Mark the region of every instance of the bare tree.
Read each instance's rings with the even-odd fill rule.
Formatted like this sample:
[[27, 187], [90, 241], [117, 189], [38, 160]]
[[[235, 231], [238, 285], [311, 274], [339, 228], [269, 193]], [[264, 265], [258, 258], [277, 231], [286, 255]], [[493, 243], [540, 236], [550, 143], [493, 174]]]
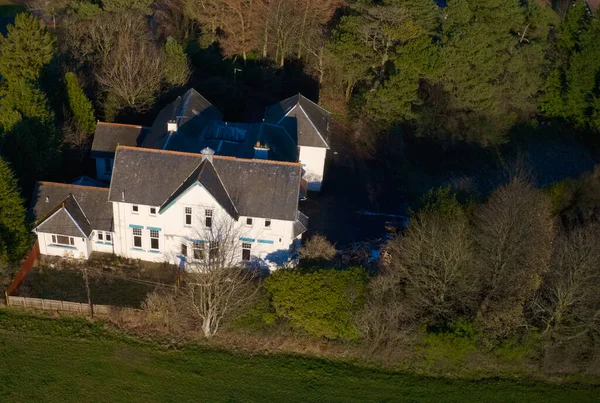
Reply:
[[532, 298], [548, 268], [552, 251], [551, 245], [554, 237], [555, 225], [548, 196], [535, 188], [529, 179], [523, 176], [516, 176], [508, 184], [497, 189], [486, 203], [479, 207], [475, 213], [475, 221], [474, 238], [476, 254], [476, 270], [480, 295], [480, 300], [476, 322], [492, 337], [500, 338], [508, 336], [524, 324], [524, 304]]
[[153, 104], [162, 84], [164, 59], [162, 52], [152, 43], [138, 40], [137, 36], [129, 36], [125, 35], [119, 37], [114, 47], [105, 61], [96, 77], [106, 97], [105, 113], [112, 114], [111, 110], [118, 111], [126, 108], [139, 112], [149, 109]]
[[184, 292], [191, 311], [200, 322], [200, 326], [205, 337], [210, 337], [217, 333], [223, 320], [233, 314], [245, 305], [259, 290], [257, 271], [241, 266], [225, 266], [211, 268], [199, 273], [190, 273], [186, 275], [185, 281]]
[[568, 234], [562, 234], [555, 243], [554, 254], [550, 268], [534, 304], [535, 319], [542, 318], [543, 334], [547, 335], [552, 342], [560, 344], [566, 341], [589, 335], [593, 340], [600, 341], [600, 295], [597, 290], [600, 282], [600, 250], [597, 245], [600, 237], [600, 228], [596, 225], [587, 225]]
[[197, 320], [204, 335], [210, 337], [217, 333], [223, 321], [234, 314], [258, 292], [260, 281], [259, 271], [250, 264], [242, 264], [242, 239], [244, 235], [243, 227], [228, 214], [211, 210], [209, 215], [204, 209], [201, 214], [197, 214], [192, 218], [193, 228], [188, 237], [191, 241], [183, 240], [182, 250], [172, 250], [172, 261], [178, 256], [185, 255], [185, 269], [181, 291], [181, 297], [178, 302], [185, 305], [193, 318]]
[[390, 270], [397, 273], [399, 282], [403, 284], [407, 298], [413, 306], [425, 316], [434, 321], [445, 321], [454, 314], [471, 308], [474, 294], [474, 284], [471, 265], [473, 254], [468, 219], [460, 209], [449, 216], [442, 211], [422, 211], [414, 217], [404, 235], [398, 236], [390, 241], [387, 246], [390, 257]]

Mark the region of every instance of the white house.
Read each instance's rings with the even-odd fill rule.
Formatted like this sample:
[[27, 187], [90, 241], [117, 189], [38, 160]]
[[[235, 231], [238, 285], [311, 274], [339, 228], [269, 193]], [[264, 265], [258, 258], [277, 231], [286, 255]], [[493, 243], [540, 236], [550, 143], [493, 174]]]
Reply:
[[199, 153], [190, 153], [122, 146], [117, 146], [109, 189], [41, 182], [36, 187], [33, 203], [33, 211], [36, 221], [35, 231], [38, 237], [41, 253], [85, 259], [94, 251], [108, 252], [124, 257], [156, 262], [169, 262], [190, 270], [200, 267], [214, 259], [226, 259], [228, 263], [248, 262], [273, 268], [289, 262], [302, 234], [307, 229], [307, 218], [298, 211], [302, 169], [299, 163], [217, 156], [208, 148]]
[[302, 95], [298, 94], [267, 108], [264, 121], [276, 125], [284, 127], [298, 147], [298, 160], [302, 165], [305, 171], [304, 176], [308, 183], [308, 190], [320, 191], [324, 175], [326, 152], [330, 149], [329, 141], [331, 114], [326, 110]]

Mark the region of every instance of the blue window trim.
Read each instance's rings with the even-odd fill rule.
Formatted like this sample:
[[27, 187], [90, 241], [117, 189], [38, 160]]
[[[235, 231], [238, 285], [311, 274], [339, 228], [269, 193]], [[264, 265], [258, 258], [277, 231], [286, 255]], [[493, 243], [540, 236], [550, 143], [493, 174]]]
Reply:
[[190, 242], [198, 242], [205, 243], [208, 241], [204, 240], [192, 239], [185, 237], [184, 238], [184, 239]]
[[108, 242], [97, 241], [94, 243], [98, 244], [107, 245], [113, 245], [112, 243]]
[[162, 253], [161, 251], [157, 250], [148, 250], [149, 253], [153, 253], [158, 254]]
[[137, 248], [134, 247], [130, 249], [134, 251], [145, 252], [145, 250], [141, 248]]
[[130, 228], [139, 229], [144, 229], [144, 226], [137, 225], [131, 224], [129, 226]]
[[49, 247], [60, 248], [72, 250], [79, 250], [76, 247], [64, 245], [56, 244], [48, 244], [47, 246]]
[[[243, 241], [244, 242], [251, 242], [249, 243], [255, 242], [255, 239], [251, 238], [240, 237], [239, 240]], [[260, 240], [259, 241], [260, 243]]]
[[147, 225], [146, 229], [156, 231], [161, 231], [161, 228], [153, 227], [148, 227]]
[[258, 243], [267, 244], [274, 244], [274, 241], [270, 240], [263, 240], [259, 239], [258, 242]]

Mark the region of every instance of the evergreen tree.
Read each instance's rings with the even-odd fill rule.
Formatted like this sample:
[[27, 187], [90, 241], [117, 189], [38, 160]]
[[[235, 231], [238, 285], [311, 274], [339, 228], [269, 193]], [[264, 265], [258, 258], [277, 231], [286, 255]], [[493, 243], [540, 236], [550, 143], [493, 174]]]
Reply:
[[9, 81], [22, 79], [35, 80], [39, 78], [42, 68], [50, 63], [57, 49], [55, 39], [37, 18], [29, 14], [21, 13], [16, 16], [14, 25], [7, 25], [7, 37], [0, 36], [0, 74], [5, 80]]
[[92, 104], [87, 97], [79, 85], [76, 74], [68, 71], [65, 75], [65, 80], [69, 109], [71, 113], [75, 130], [80, 133], [84, 133], [90, 135], [95, 131], [96, 123]]
[[168, 37], [165, 46], [165, 80], [169, 86], [183, 86], [187, 81], [190, 74], [190, 69], [188, 60], [183, 48], [173, 37]]
[[33, 84], [25, 80], [17, 80], [12, 82], [0, 90], [0, 154], [12, 164], [24, 188], [31, 186], [35, 181], [48, 176], [59, 161], [60, 155], [60, 137], [56, 129], [54, 115], [50, 109], [45, 95]]
[[25, 254], [29, 245], [30, 235], [26, 225], [26, 212], [15, 177], [8, 164], [0, 158], [0, 265], [17, 261]]
[[519, 0], [492, 0], [484, 2], [476, 0], [455, 0], [448, 3], [447, 16], [442, 25], [443, 54], [445, 65], [441, 80], [450, 98], [449, 109], [446, 114], [452, 115], [455, 120], [453, 131], [458, 131], [463, 139], [484, 144], [503, 142], [504, 136], [513, 125], [536, 111], [536, 97], [543, 84], [540, 74], [545, 64], [544, 57], [550, 19], [547, 13], [534, 3], [524, 3]]

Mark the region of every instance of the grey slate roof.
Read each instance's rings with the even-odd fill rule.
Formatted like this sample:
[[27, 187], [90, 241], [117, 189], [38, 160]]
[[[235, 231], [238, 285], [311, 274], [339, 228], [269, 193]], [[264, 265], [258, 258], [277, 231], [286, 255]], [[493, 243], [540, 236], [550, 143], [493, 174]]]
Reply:
[[198, 182], [203, 185], [206, 189], [227, 212], [231, 216], [237, 220], [239, 215], [235, 207], [217, 173], [212, 163], [208, 160], [204, 160], [167, 200], [161, 205], [161, 210], [167, 208], [170, 203], [175, 200], [191, 186]]
[[117, 145], [136, 146], [140, 144], [143, 138], [149, 130], [149, 128], [141, 126], [102, 122], [98, 122], [96, 128], [91, 150], [93, 156], [103, 157], [104, 156], [114, 155]]
[[331, 118], [331, 114], [320, 106], [300, 94], [298, 94], [269, 107], [265, 110], [265, 122], [285, 127], [292, 138], [300, 146], [307, 146], [314, 147], [329, 148], [329, 126]]
[[[212, 163], [216, 172], [228, 194], [230, 199], [240, 215], [294, 221], [296, 216], [302, 167], [297, 163], [242, 159], [214, 155]], [[187, 153], [120, 146], [117, 150], [109, 196], [109, 201], [155, 206], [162, 206], [181, 186], [199, 166], [202, 161], [202, 154]], [[124, 191], [124, 200], [121, 199]]]
[[142, 147], [162, 149], [166, 147], [169, 136], [167, 129], [167, 121], [174, 120], [178, 122], [178, 137], [189, 135], [193, 136], [200, 131], [209, 122], [213, 120], [222, 120], [222, 113], [194, 89], [192, 88], [160, 111], [152, 126], [150, 131], [142, 143]]
[[92, 230], [112, 231], [112, 206], [108, 201], [108, 195], [109, 189], [95, 187], [46, 182], [38, 182], [34, 190], [31, 213], [39, 231], [63, 235], [76, 236], [82, 237], [81, 231], [77, 230], [77, 224], [88, 237]]

